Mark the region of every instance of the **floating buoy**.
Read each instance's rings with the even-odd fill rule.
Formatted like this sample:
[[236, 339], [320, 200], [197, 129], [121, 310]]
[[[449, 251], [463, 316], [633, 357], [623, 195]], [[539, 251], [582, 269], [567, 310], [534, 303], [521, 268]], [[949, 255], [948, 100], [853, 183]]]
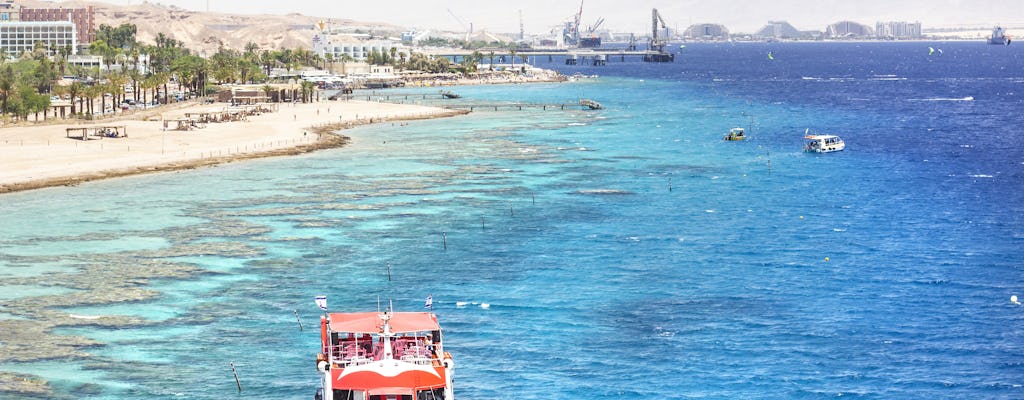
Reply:
[[1012, 295], [1010, 298], [1011, 303], [1016, 305], [1020, 305], [1022, 304], [1018, 301], [1018, 297], [1016, 295]]
[[825, 257], [824, 260], [825, 262], [829, 262], [830, 260], [830, 258], [829, 257]]
[[805, 219], [805, 217], [801, 215], [800, 217], [799, 215], [799, 219], [801, 220]]

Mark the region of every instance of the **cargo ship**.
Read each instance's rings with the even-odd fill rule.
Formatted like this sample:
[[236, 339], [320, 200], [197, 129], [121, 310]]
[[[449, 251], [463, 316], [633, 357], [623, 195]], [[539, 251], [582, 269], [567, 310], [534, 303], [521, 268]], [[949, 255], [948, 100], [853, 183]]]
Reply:
[[989, 44], [1002, 45], [1008, 45], [1012, 42], [1010, 36], [1006, 35], [1005, 31], [1002, 27], [996, 26], [993, 30], [991, 35], [988, 41]]
[[595, 36], [593, 37], [582, 37], [579, 39], [578, 48], [597, 48], [601, 47], [602, 41], [601, 37]]

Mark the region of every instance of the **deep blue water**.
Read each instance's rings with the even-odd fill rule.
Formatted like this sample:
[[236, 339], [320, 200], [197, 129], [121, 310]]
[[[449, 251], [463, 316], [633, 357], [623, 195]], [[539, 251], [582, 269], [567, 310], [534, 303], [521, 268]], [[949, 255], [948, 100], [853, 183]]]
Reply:
[[[398, 310], [419, 310], [430, 293], [456, 363], [456, 396], [466, 399], [699, 398], [871, 398], [1016, 399], [1024, 397], [1024, 307], [1010, 303], [1010, 295], [1024, 296], [1024, 145], [1017, 129], [1024, 97], [1024, 50], [1019, 46], [919, 43], [801, 43], [686, 45], [671, 65], [612, 61], [605, 67], [567, 66], [541, 59], [537, 66], [602, 76], [573, 83], [456, 88], [465, 102], [522, 101], [560, 103], [587, 96], [606, 105], [605, 111], [477, 112], [465, 117], [359, 128], [350, 147], [296, 157], [267, 159], [191, 171], [142, 176], [7, 195], [0, 198], [0, 286], [10, 286], [0, 300], [0, 318], [22, 318], [10, 300], [44, 295], [75, 296], [85, 285], [60, 284], [82, 268], [172, 261], [199, 268], [197, 275], [127, 282], [158, 294], [149, 301], [54, 308], [75, 315], [133, 315], [151, 322], [115, 328], [90, 326], [58, 327], [53, 332], [97, 340], [84, 357], [0, 365], [0, 370], [35, 374], [49, 380], [57, 398], [224, 398], [238, 395], [228, 362], [236, 363], [246, 399], [310, 398], [316, 387], [316, 294], [327, 294], [334, 311], [375, 309], [378, 298], [391, 298]], [[822, 155], [801, 152], [803, 130], [840, 134], [847, 141], [847, 151]], [[726, 143], [720, 139], [733, 126], [749, 127], [750, 141]], [[298, 331], [294, 309], [307, 329]], [[928, 46], [944, 50], [929, 57]]]

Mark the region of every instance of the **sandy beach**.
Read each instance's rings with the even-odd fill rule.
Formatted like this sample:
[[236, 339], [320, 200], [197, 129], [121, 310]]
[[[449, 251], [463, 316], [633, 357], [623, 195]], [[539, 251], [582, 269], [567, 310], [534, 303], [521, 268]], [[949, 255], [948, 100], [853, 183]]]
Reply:
[[[316, 149], [343, 146], [349, 138], [332, 132], [355, 125], [387, 121], [432, 118], [463, 114], [464, 112], [424, 106], [355, 101], [325, 101], [305, 104], [275, 104], [276, 111], [248, 116], [245, 120], [205, 124], [203, 128], [184, 131], [174, 129], [177, 120], [184, 119], [186, 113], [223, 112], [228, 106], [223, 103], [186, 105], [163, 110], [159, 108], [135, 115], [97, 122], [76, 121], [7, 127], [0, 130], [0, 193], [54, 186], [71, 185], [86, 181], [134, 174], [192, 168], [250, 158], [303, 153]], [[94, 128], [101, 126], [116, 126], [126, 137], [92, 137], [88, 140], [69, 138], [67, 128]], [[164, 129], [166, 120], [170, 128]]]

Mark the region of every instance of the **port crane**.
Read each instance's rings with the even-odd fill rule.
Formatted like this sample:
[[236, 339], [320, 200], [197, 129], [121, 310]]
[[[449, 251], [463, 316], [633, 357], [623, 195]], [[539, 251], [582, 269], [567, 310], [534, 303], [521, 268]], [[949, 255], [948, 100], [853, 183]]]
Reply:
[[674, 54], [664, 51], [668, 39], [659, 39], [658, 35], [659, 27], [659, 22], [662, 29], [667, 29], [667, 25], [662, 17], [655, 7], [652, 11], [652, 33], [649, 45], [650, 54], [644, 56], [644, 61], [651, 62], [674, 62]]
[[593, 33], [604, 23], [604, 18], [600, 18], [591, 26], [587, 28], [586, 36], [581, 35], [582, 31], [582, 15], [584, 2], [581, 0], [579, 9], [572, 17], [570, 21], [566, 22], [563, 32], [563, 36], [565, 44], [570, 46], [587, 47], [600, 47], [600, 39]]
[[466, 32], [465, 38], [464, 40], [468, 43], [472, 35], [473, 29], [473, 23], [467, 23], [460, 18], [448, 7], [447, 11], [455, 20], [461, 24], [463, 28]]
[[603, 23], [605, 21], [603, 17], [601, 17], [591, 26], [587, 29], [588, 34], [593, 35], [595, 32]]
[[525, 32], [524, 28], [522, 10], [518, 10], [519, 16], [519, 38], [520, 42], [525, 40]]

